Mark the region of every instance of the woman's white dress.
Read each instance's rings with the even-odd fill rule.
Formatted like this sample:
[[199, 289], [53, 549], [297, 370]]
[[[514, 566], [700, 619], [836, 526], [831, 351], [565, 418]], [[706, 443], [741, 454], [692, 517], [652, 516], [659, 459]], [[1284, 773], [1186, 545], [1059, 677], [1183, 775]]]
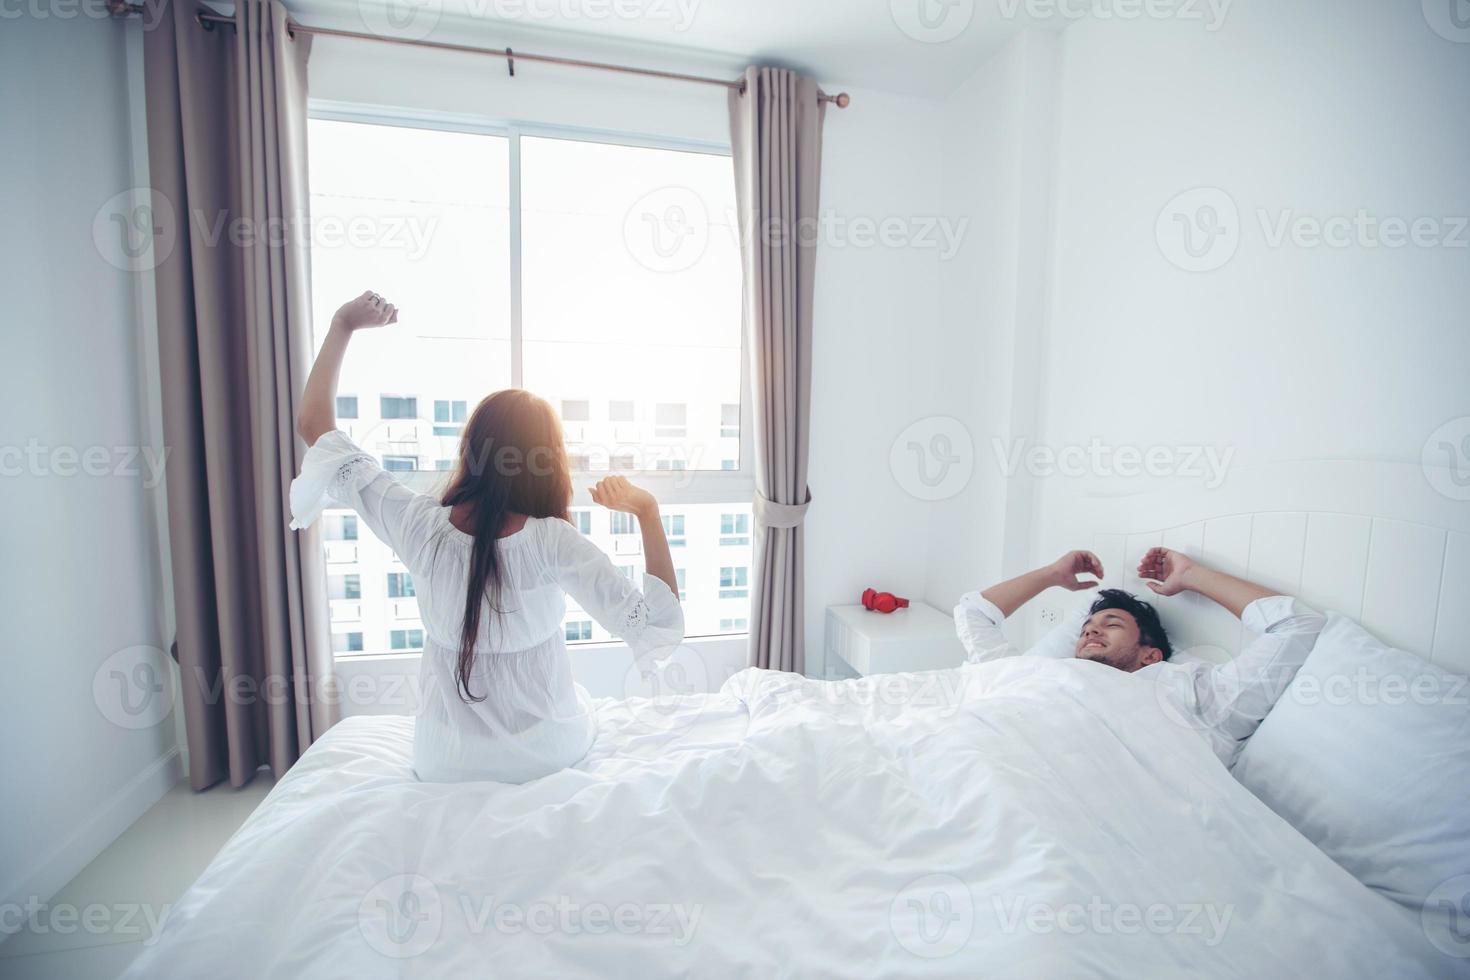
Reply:
[[604, 553], [565, 520], [529, 518], [522, 530], [498, 540], [502, 587], [499, 614], [483, 607], [470, 690], [484, 701], [465, 703], [458, 692], [456, 667], [473, 538], [451, 525], [448, 511], [435, 497], [415, 492], [394, 479], [340, 430], [321, 436], [308, 451], [290, 493], [293, 529], [308, 527], [327, 505], [351, 507], [375, 534], [390, 546], [412, 576], [424, 630], [420, 700], [414, 735], [414, 767], [421, 779], [435, 781], [486, 780], [520, 783], [579, 762], [592, 744], [594, 725], [587, 692], [572, 680], [563, 627], [566, 593], [605, 628], [628, 643], [637, 659], [657, 659], [672, 653], [683, 638], [683, 616], [678, 601], [663, 580], [645, 574], [641, 591]]

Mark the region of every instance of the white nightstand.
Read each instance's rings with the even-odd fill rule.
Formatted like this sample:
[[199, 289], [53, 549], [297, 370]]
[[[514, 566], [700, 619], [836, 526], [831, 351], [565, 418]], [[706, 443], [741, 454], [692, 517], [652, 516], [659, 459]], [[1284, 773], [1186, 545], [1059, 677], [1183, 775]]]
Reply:
[[953, 618], [921, 602], [912, 602], [908, 607], [886, 614], [868, 610], [859, 605], [828, 606], [825, 627], [825, 642], [829, 665], [844, 666], [860, 675], [939, 669], [958, 666], [964, 662], [965, 654], [956, 632]]

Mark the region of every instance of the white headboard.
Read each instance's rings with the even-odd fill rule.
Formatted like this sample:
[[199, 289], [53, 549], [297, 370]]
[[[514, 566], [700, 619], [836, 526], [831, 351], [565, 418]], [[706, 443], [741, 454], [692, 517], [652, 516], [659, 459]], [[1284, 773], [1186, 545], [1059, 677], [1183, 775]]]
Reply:
[[[1075, 486], [1043, 486], [1038, 496], [1037, 538], [1043, 558], [1075, 547], [1091, 547], [1103, 561], [1107, 584], [1155, 599], [1176, 646], [1239, 650], [1242, 627], [1228, 612], [1197, 596], [1155, 597], [1135, 575], [1138, 559], [1147, 548], [1158, 545], [1174, 548], [1227, 571], [1301, 598], [1320, 610], [1335, 610], [1357, 620], [1383, 640], [1458, 673], [1470, 673], [1470, 503], [1436, 492], [1421, 465], [1374, 461], [1313, 460], [1233, 468], [1219, 489], [1185, 483], [1109, 496]], [[1077, 593], [1070, 602], [1087, 602], [1090, 593]], [[1033, 618], [1032, 636], [1045, 626]]]

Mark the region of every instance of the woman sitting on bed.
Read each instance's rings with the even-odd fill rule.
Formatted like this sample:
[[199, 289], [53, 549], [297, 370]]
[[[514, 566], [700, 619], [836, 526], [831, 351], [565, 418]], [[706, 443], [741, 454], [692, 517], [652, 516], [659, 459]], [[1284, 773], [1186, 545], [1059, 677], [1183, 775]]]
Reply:
[[415, 492], [389, 476], [374, 459], [335, 427], [337, 375], [354, 331], [398, 322], [395, 306], [368, 292], [339, 308], [308, 379], [297, 417], [297, 431], [310, 448], [291, 490], [292, 528], [306, 528], [330, 504], [351, 507], [394, 552], [412, 574], [425, 634], [420, 676], [421, 702], [414, 733], [414, 767], [421, 780], [524, 782], [579, 762], [592, 744], [594, 729], [587, 693], [573, 682], [564, 640], [565, 594], [569, 594], [604, 627], [627, 642], [641, 662], [671, 653], [684, 637], [673, 562], [654, 497], [620, 477], [603, 478], [591, 491], [594, 503], [638, 516], [647, 568], [642, 592], [566, 520], [572, 489], [559, 420], [547, 402], [519, 388], [495, 392], [477, 406], [464, 430], [451, 483], [441, 498]]

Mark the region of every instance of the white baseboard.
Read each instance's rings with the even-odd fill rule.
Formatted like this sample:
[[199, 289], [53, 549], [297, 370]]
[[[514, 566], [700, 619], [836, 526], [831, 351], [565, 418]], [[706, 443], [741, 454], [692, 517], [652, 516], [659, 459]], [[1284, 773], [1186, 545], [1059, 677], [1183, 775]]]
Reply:
[[[174, 747], [149, 764], [109, 799], [100, 804], [84, 822], [27, 871], [6, 882], [0, 895], [0, 908], [13, 904], [23, 905], [33, 897], [43, 901], [48, 901], [168, 792], [180, 780], [183, 771], [178, 748]], [[0, 943], [7, 937], [0, 934]]]

